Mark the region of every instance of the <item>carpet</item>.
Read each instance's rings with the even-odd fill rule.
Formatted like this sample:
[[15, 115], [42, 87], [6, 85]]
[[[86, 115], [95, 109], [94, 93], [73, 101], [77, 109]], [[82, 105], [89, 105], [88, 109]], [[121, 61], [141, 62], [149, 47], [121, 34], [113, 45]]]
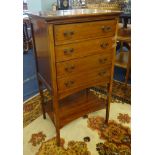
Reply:
[[[109, 122], [108, 126], [104, 123], [105, 109], [94, 112], [79, 118], [73, 121], [65, 126], [61, 129], [61, 146], [59, 147], [56, 146], [56, 141], [55, 137], [56, 135], [55, 128], [51, 120], [48, 115], [44, 121], [42, 114], [40, 104], [40, 96], [36, 94], [36, 96], [24, 103], [24, 108], [23, 119], [24, 123], [23, 136], [23, 154], [26, 155], [131, 155], [131, 133], [130, 129], [131, 105], [117, 99], [113, 98], [110, 109], [110, 113]], [[49, 93], [45, 90], [45, 102], [51, 99]], [[103, 93], [92, 90], [100, 97], [104, 97]]]
[[[40, 103], [41, 98], [40, 100], [40, 96], [38, 93], [37, 95], [31, 98], [24, 102], [23, 107], [23, 127], [27, 126], [29, 124], [41, 115], [42, 115], [41, 102]], [[44, 91], [44, 97], [46, 103], [48, 101], [51, 100], [51, 96], [50, 96], [48, 91]]]
[[[131, 104], [131, 85], [127, 84], [126, 86], [125, 83], [119, 81], [113, 80], [112, 96], [112, 101], [119, 102], [123, 102]], [[101, 95], [103, 94], [107, 94], [107, 87], [105, 86], [97, 86], [92, 88], [96, 93]]]

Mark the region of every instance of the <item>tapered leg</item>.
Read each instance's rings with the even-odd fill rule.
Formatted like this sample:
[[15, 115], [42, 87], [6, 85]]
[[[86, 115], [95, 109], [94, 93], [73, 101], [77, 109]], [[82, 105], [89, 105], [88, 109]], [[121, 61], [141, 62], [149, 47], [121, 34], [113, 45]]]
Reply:
[[108, 124], [109, 119], [110, 105], [111, 100], [112, 88], [112, 82], [108, 84], [108, 89], [107, 87], [108, 91], [107, 98], [106, 113], [106, 118], [105, 123]]
[[60, 146], [60, 130], [57, 126], [56, 128], [56, 135], [57, 145]]
[[42, 83], [39, 79], [38, 81], [39, 91], [41, 98], [41, 104], [42, 108], [43, 118], [46, 119], [45, 109], [44, 105], [45, 107], [44, 103], [45, 105], [44, 101], [44, 97], [42, 87]]
[[54, 116], [54, 121], [56, 129], [56, 135], [57, 145], [60, 146], [60, 130], [59, 117], [59, 105], [58, 98], [55, 96], [53, 96], [53, 102]]

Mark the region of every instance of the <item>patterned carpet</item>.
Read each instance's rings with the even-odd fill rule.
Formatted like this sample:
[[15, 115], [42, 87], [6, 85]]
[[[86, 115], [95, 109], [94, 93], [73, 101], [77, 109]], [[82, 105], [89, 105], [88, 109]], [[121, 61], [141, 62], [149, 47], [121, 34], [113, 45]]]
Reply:
[[[104, 123], [105, 109], [94, 112], [79, 118], [71, 122], [61, 129], [61, 146], [59, 147], [56, 146], [55, 132], [55, 128], [53, 124], [48, 115], [47, 114], [47, 119], [44, 120], [42, 115], [40, 103], [40, 96], [38, 95], [34, 97], [28, 101], [24, 103], [24, 111], [23, 115], [24, 127], [23, 131], [24, 135], [24, 144], [23, 142], [24, 150], [24, 155], [131, 155], [131, 142], [130, 119], [130, 110], [129, 97], [129, 93], [123, 89], [124, 85], [114, 81], [113, 96], [112, 102], [110, 110], [110, 120], [108, 126]], [[105, 97], [104, 90], [106, 94], [105, 88], [96, 88], [91, 90], [99, 97]], [[49, 93], [45, 90], [45, 100], [47, 101], [51, 100]], [[129, 91], [131, 89], [127, 86]], [[118, 89], [119, 87], [119, 91], [115, 91]], [[128, 102], [123, 102], [127, 100]]]
[[[118, 81], [114, 80], [113, 83], [112, 96], [112, 100], [114, 101], [121, 102], [125, 102], [130, 104], [131, 102], [131, 85], [125, 85], [125, 83]], [[100, 86], [92, 88], [94, 90], [99, 93], [104, 94], [108, 93], [107, 92], [107, 87], [105, 86]]]
[[[42, 115], [41, 103], [40, 100], [40, 95], [38, 95], [36, 96], [31, 99], [30, 99], [24, 103], [23, 108], [23, 125], [24, 127], [31, 123], [33, 121], [41, 115]], [[49, 101], [50, 99], [51, 101], [51, 96], [50, 96], [48, 91], [45, 91], [44, 94], [45, 102]]]
[[[106, 140], [105, 143], [100, 143], [96, 144], [96, 148], [99, 153], [100, 154], [104, 155], [111, 154], [116, 154], [120, 155], [122, 154], [126, 155], [131, 154], [131, 144], [130, 146], [131, 138], [131, 132], [129, 127], [124, 127], [123, 125], [119, 124], [113, 120], [111, 121], [109, 121], [108, 126], [105, 124], [104, 123], [105, 121], [103, 117], [99, 117], [99, 116], [97, 117], [93, 117], [88, 119], [88, 127], [89, 127], [93, 130], [97, 130], [98, 133], [100, 137], [100, 139]], [[122, 113], [121, 115], [121, 120], [126, 120], [126, 116], [125, 118]], [[129, 120], [131, 118], [127, 115], [129, 114], [123, 114], [127, 116]], [[119, 117], [120, 119], [120, 114]]]

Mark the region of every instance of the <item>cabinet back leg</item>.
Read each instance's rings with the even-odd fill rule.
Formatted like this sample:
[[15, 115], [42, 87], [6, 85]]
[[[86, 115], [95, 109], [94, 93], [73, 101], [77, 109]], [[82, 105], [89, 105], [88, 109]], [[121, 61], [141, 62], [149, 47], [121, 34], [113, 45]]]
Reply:
[[112, 87], [112, 83], [109, 83], [108, 86], [107, 90], [108, 89], [107, 103], [106, 106], [106, 118], [105, 123], [108, 124], [109, 119], [110, 105], [111, 99]]
[[45, 108], [44, 97], [42, 87], [42, 83], [39, 79], [38, 81], [39, 93], [40, 93], [41, 99], [41, 104], [42, 108], [43, 118], [46, 119]]
[[60, 146], [60, 129], [56, 127], [56, 136], [57, 146]]

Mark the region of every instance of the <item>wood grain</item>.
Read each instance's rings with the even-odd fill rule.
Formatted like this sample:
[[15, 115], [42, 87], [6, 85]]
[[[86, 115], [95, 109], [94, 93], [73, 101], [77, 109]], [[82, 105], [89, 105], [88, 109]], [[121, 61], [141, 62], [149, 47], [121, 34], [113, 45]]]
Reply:
[[91, 55], [97, 54], [100, 53], [106, 53], [108, 49], [108, 52], [110, 52], [109, 48], [110, 49], [111, 49], [114, 43], [113, 41], [113, 37], [109, 37], [111, 38], [106, 38], [92, 39], [92, 38], [88, 40], [78, 42], [74, 43], [67, 44], [63, 45], [55, 46], [56, 54], [56, 60], [57, 62], [69, 60], [86, 56]]
[[83, 23], [73, 24], [57, 25], [54, 27], [55, 43], [56, 45], [68, 43], [73, 42], [77, 40], [85, 39], [90, 38], [105, 37], [115, 36], [113, 35], [115, 34], [114, 32], [116, 25], [116, 24], [115, 20], [108, 20], [106, 21], [89, 22]]
[[112, 49], [104, 53], [88, 56], [87, 57], [83, 57], [79, 59], [75, 59], [67, 61], [56, 63], [57, 73], [57, 78], [59, 78], [67, 76], [79, 75], [79, 73], [82, 74], [89, 71], [90, 70], [92, 70], [98, 68], [104, 68], [104, 66], [108, 65], [106, 64], [111, 64], [112, 57], [112, 53], [111, 51]]
[[103, 81], [108, 78], [110, 77], [110, 71], [111, 65], [109, 65], [105, 67], [101, 67], [93, 70], [90, 70], [86, 72], [79, 74], [80, 75], [69, 76], [62, 78], [58, 79], [58, 91], [60, 92], [64, 91], [64, 92], [69, 89], [77, 88], [82, 85], [84, 86], [85, 84], [90, 83], [95, 83], [99, 81]]
[[45, 80], [47, 84], [51, 86], [51, 74], [50, 69], [51, 71], [50, 60], [50, 50], [49, 50], [47, 42], [48, 42], [48, 36], [47, 23], [42, 19], [38, 19], [40, 20], [33, 19], [31, 21], [33, 25], [33, 32], [35, 44], [36, 57], [37, 65], [37, 71], [42, 77]]
[[[86, 98], [86, 90], [82, 91], [80, 91], [69, 96], [61, 100], [60, 99], [59, 105], [60, 103], [60, 110], [59, 108], [60, 114], [60, 128], [62, 128], [62, 127], [75, 119], [79, 118], [79, 117], [94, 111], [99, 110], [105, 108], [106, 103], [103, 99], [99, 99], [94, 95], [90, 92], [88, 92], [88, 98]], [[47, 108], [47, 111], [51, 119], [53, 119], [53, 111], [51, 110], [49, 111], [48, 109], [50, 108]], [[46, 106], [50, 107], [50, 105], [48, 105]]]

